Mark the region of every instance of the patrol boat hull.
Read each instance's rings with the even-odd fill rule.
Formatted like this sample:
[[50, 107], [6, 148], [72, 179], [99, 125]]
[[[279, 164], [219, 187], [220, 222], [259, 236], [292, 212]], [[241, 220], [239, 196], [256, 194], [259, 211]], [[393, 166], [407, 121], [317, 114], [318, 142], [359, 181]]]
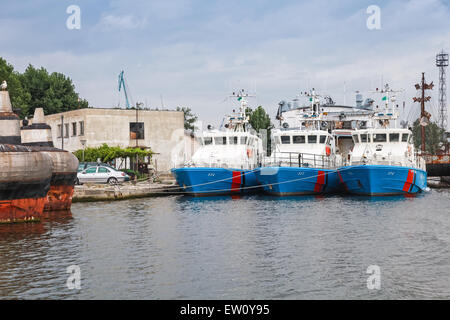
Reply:
[[180, 186], [187, 194], [195, 196], [221, 195], [247, 193], [254, 192], [260, 190], [255, 174], [254, 170], [231, 169], [221, 168], [199, 167], [187, 167], [183, 168], [177, 168], [171, 170], [177, 182]]
[[339, 181], [336, 170], [301, 167], [264, 167], [257, 170], [256, 175], [258, 181], [266, 193], [279, 196], [300, 195], [329, 194], [339, 192]]
[[358, 165], [354, 166], [349, 166], [338, 168], [338, 175], [344, 191], [351, 194], [371, 196], [402, 195], [415, 194], [424, 191], [427, 187], [427, 175], [426, 171], [417, 168], [396, 166], [380, 165]]

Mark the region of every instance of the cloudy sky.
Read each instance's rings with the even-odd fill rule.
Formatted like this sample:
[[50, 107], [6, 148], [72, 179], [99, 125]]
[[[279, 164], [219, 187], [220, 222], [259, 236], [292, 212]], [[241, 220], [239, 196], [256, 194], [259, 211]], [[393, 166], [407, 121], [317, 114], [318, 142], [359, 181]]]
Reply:
[[[225, 99], [232, 89], [241, 88], [256, 93], [257, 97], [249, 101], [251, 105], [263, 105], [273, 118], [279, 101], [292, 99], [301, 91], [314, 87], [317, 91], [331, 95], [339, 103], [354, 104], [354, 91], [359, 90], [366, 96], [384, 81], [394, 88], [406, 90], [398, 96], [400, 101], [406, 100], [405, 114], [413, 118], [418, 115], [419, 104], [410, 103], [416, 92], [413, 85], [420, 80], [421, 72], [425, 72], [428, 80], [438, 83], [438, 71], [435, 65], [435, 55], [443, 48], [448, 51], [450, 47], [450, 0], [377, 1], [371, 0], [330, 1], [229, 0], [223, 1], [157, 0], [116, 0], [104, 1], [82, 0], [23, 0], [19, 1], [3, 0], [0, 12], [0, 27], [2, 31], [0, 54], [21, 71], [31, 64], [69, 75], [73, 80], [79, 93], [95, 107], [113, 107], [120, 103], [116, 77], [123, 69], [134, 102], [140, 101], [152, 108], [188, 106], [205, 122], [219, 124], [222, 117], [237, 105], [235, 100]], [[367, 28], [367, 9], [372, 4], [381, 8], [381, 29], [372, 31]], [[81, 29], [70, 30], [65, 26], [69, 15], [66, 11], [71, 4], [81, 8]], [[435, 100], [428, 108], [437, 117], [437, 85], [431, 95]]]

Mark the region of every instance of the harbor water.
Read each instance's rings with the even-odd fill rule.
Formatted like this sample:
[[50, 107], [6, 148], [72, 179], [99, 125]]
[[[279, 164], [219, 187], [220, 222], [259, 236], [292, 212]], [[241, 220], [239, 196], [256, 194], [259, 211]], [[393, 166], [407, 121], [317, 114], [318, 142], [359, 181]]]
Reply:
[[[280, 197], [257, 195], [238, 197], [225, 196], [196, 198], [185, 196], [175, 196], [121, 201], [73, 204], [71, 213], [49, 213], [42, 223], [0, 225], [0, 299], [275, 299], [450, 299], [450, 190], [433, 190], [415, 197], [345, 197], [341, 196], [319, 197], [308, 196]], [[80, 271], [80, 289], [69, 289], [67, 267], [77, 265]], [[380, 269], [380, 289], [369, 289], [367, 268], [374, 265]]]

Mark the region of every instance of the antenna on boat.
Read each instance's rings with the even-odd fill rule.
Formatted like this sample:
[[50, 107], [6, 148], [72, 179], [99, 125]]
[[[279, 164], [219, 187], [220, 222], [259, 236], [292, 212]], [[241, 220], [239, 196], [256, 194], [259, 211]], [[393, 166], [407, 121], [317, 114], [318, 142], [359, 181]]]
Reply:
[[[383, 126], [387, 126], [389, 124], [389, 120], [395, 120], [394, 125], [397, 126], [396, 121], [398, 117], [398, 113], [396, 110], [396, 94], [405, 91], [402, 89], [398, 90], [394, 90], [390, 88], [387, 82], [382, 89], [376, 88], [376, 90], [370, 93], [377, 93], [382, 95], [382, 99], [380, 99], [384, 102], [385, 108], [385, 113], [377, 113], [377, 119], [382, 122], [383, 122]], [[389, 106], [391, 102], [391, 110]]]
[[[320, 111], [320, 98], [324, 96], [317, 94], [314, 88], [313, 88], [307, 92], [301, 92], [300, 95], [305, 95], [303, 96], [309, 97], [309, 100], [311, 104], [312, 115], [310, 116], [312, 121], [313, 120], [317, 120], [319, 119]], [[317, 125], [317, 128], [320, 128], [319, 123], [315, 123], [314, 125]], [[308, 117], [307, 115], [304, 116]]]
[[243, 89], [237, 91], [233, 91], [230, 97], [235, 97], [240, 102], [239, 111], [235, 113], [233, 109], [234, 115], [228, 117], [228, 124], [230, 129], [232, 128], [236, 131], [246, 131], [246, 125], [249, 121], [249, 116], [246, 115], [247, 103], [247, 98], [252, 97], [257, 97], [253, 94], [250, 94]]

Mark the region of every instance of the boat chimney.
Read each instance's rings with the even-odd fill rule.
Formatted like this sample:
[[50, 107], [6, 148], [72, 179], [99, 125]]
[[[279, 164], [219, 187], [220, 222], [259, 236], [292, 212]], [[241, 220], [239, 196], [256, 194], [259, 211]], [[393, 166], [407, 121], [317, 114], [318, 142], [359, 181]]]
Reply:
[[51, 126], [47, 125], [45, 121], [43, 108], [36, 108], [34, 114], [33, 120], [31, 125], [27, 126], [23, 126], [21, 129], [21, 139], [23, 145], [32, 146], [43, 146], [54, 147], [53, 143], [51, 131]]
[[6, 81], [3, 81], [1, 85], [0, 98], [0, 144], [13, 144], [17, 145], [21, 143], [20, 124], [19, 118], [13, 111], [10, 99], [9, 93], [7, 90], [7, 86]]

